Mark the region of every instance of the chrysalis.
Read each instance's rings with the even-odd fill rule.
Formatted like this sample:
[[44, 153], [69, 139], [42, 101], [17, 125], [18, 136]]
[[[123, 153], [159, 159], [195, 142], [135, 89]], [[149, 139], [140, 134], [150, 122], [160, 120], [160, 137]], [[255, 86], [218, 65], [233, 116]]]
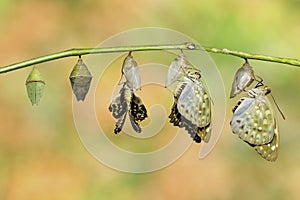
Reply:
[[179, 79], [184, 75], [185, 71], [185, 70], [190, 69], [192, 68], [188, 61], [187, 60], [186, 56], [181, 52], [172, 62], [169, 68], [166, 82], [165, 86], [167, 87], [171, 85], [173, 83]]
[[129, 82], [124, 82], [123, 86], [119, 92], [119, 93], [112, 101], [109, 107], [109, 111], [112, 112], [113, 117], [117, 120], [116, 125], [114, 132], [116, 134], [122, 131], [122, 129], [124, 125], [127, 113], [129, 114], [129, 119], [133, 129], [137, 132], [140, 133], [142, 130], [139, 124], [142, 121], [146, 118], [147, 118], [147, 111], [145, 106], [140, 98], [131, 89], [127, 84]]
[[188, 132], [195, 142], [199, 143], [203, 140], [208, 143], [211, 133], [211, 99], [206, 89], [200, 80], [200, 74], [198, 71], [193, 73], [189, 73], [187, 77], [185, 77], [183, 81], [179, 83], [175, 91], [174, 98], [174, 102], [170, 116], [169, 114], [170, 121], [173, 125], [185, 128]]
[[129, 88], [135, 91], [136, 90], [141, 88], [141, 80], [139, 71], [137, 63], [133, 58], [134, 57], [130, 54], [132, 53], [130, 51], [128, 55], [125, 59], [122, 66], [122, 75], [124, 75], [127, 81], [127, 84]]
[[279, 133], [278, 126], [273, 107], [270, 102], [267, 96], [271, 91], [267, 86], [261, 86], [248, 91], [248, 97], [241, 99], [233, 110], [233, 117], [230, 123], [233, 133], [238, 135], [241, 139], [247, 143], [252, 147], [265, 159], [269, 161], [274, 161], [277, 159], [279, 151]]
[[252, 68], [246, 60], [246, 61], [241, 68], [239, 68], [234, 77], [233, 84], [232, 82], [232, 87], [230, 95], [230, 98], [232, 98], [236, 96], [236, 95], [240, 93], [252, 83], [255, 79], [255, 77], [254, 72]]
[[81, 58], [79, 57], [77, 64], [74, 67], [71, 73], [69, 78], [70, 80], [73, 92], [75, 94], [77, 101], [84, 101], [85, 98], [89, 90], [92, 78], [92, 76], [90, 72], [85, 64]]
[[26, 85], [27, 91], [28, 96], [33, 106], [34, 105], [38, 105], [38, 104], [40, 100], [43, 95], [45, 83], [38, 69], [34, 67], [30, 74], [29, 75], [26, 81]]

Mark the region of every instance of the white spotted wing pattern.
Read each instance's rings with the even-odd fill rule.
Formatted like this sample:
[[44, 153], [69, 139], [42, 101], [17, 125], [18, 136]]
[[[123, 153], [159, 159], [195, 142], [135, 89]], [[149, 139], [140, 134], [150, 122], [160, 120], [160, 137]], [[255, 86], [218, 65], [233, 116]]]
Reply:
[[254, 148], [263, 158], [269, 161], [274, 161], [277, 159], [279, 150], [279, 140], [280, 142], [278, 127], [273, 107], [270, 101], [266, 95], [270, 94], [270, 90], [267, 86], [263, 86], [248, 90], [248, 96], [240, 100], [237, 105], [233, 110], [234, 115], [232, 120], [230, 123], [233, 133], [237, 135], [244, 141]]
[[176, 89], [174, 93], [174, 102], [170, 116], [169, 114], [170, 121], [174, 126], [178, 126], [186, 129], [195, 142], [200, 143], [202, 139], [204, 142], [208, 142], [210, 138], [211, 132], [211, 100], [209, 95], [206, 89], [200, 79], [200, 75], [199, 71], [195, 71], [197, 72], [190, 73], [178, 84]]

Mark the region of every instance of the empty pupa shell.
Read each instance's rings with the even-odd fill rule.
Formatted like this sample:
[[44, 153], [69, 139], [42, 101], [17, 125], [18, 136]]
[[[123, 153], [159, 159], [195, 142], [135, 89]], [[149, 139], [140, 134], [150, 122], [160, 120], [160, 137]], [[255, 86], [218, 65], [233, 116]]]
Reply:
[[166, 82], [165, 86], [167, 87], [171, 85], [173, 83], [179, 79], [183, 76], [184, 72], [185, 69], [189, 69], [192, 68], [189, 64], [186, 57], [183, 53], [180, 53], [172, 62], [169, 68]]
[[84, 63], [82, 59], [80, 58], [79, 58], [77, 63], [74, 67], [71, 73], [69, 78], [70, 80], [73, 92], [75, 94], [77, 101], [81, 101], [80, 100], [84, 101], [85, 97], [89, 90], [92, 78], [92, 76], [86, 65]]
[[125, 59], [122, 66], [122, 73], [124, 74], [127, 81], [127, 84], [130, 89], [135, 90], [140, 89], [141, 87], [141, 80], [139, 71], [137, 62], [134, 60], [131, 54], [131, 52], [130, 51], [128, 55]]
[[255, 77], [254, 72], [252, 68], [247, 61], [246, 61], [241, 68], [238, 69], [238, 70], [235, 74], [230, 95], [230, 98], [232, 98], [236, 96], [236, 95], [240, 93], [254, 81]]
[[38, 105], [39, 102], [43, 95], [45, 83], [43, 80], [41, 75], [38, 69], [37, 68], [33, 68], [33, 69], [27, 78], [26, 83], [27, 94], [33, 106], [34, 105]]

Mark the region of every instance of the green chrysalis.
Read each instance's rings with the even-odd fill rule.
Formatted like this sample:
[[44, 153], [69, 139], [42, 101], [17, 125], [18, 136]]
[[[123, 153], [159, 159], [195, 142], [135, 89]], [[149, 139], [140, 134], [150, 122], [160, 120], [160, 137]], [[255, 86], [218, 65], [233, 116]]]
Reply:
[[74, 67], [71, 73], [69, 78], [70, 80], [73, 92], [76, 97], [77, 101], [84, 100], [88, 91], [89, 90], [92, 78], [92, 76], [86, 65], [84, 64], [83, 60], [79, 57], [77, 64]]
[[45, 83], [38, 69], [34, 67], [33, 69], [27, 78], [26, 82], [27, 94], [33, 106], [38, 104], [40, 100], [43, 95]]

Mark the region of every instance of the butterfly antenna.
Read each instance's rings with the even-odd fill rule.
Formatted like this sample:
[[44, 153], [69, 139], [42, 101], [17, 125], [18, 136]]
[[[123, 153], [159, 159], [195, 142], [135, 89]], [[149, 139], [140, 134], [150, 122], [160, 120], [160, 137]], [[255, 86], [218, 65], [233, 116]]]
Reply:
[[276, 102], [275, 99], [271, 93], [270, 94], [279, 112], [284, 120], [286, 119], [283, 113]]
[[262, 87], [263, 84], [263, 80], [260, 76], [256, 75], [255, 74], [254, 80], [258, 82], [259, 85], [260, 83]]
[[[258, 83], [256, 84], [255, 88], [256, 88], [260, 87], [264, 85], [263, 83], [263, 79], [260, 77], [256, 75], [254, 76], [256, 76], [255, 79]], [[261, 80], [256, 79], [258, 78]]]

